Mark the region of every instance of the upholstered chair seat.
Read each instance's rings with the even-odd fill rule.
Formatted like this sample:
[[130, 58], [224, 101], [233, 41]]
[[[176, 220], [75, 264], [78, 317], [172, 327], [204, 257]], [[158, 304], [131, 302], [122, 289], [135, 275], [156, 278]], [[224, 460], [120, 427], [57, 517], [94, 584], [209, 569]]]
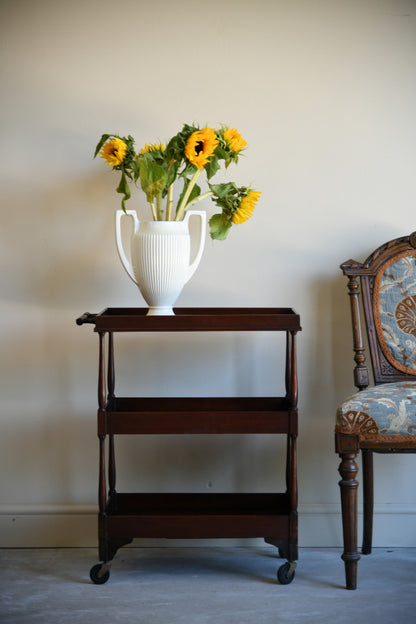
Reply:
[[402, 445], [407, 448], [413, 445], [416, 449], [416, 381], [404, 381], [384, 384], [379, 386], [372, 386], [354, 394], [343, 402], [337, 410], [336, 431], [341, 433], [358, 435], [361, 448], [378, 448], [383, 444], [390, 449], [392, 442], [396, 446]]

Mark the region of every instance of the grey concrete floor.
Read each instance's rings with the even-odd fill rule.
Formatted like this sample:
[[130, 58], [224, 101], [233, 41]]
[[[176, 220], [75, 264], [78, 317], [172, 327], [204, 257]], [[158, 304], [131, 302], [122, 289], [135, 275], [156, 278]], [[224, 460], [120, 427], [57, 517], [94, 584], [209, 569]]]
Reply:
[[88, 624], [94, 622], [160, 624], [246, 624], [279, 623], [396, 624], [416, 622], [416, 548], [402, 549], [375, 549], [372, 555], [362, 557], [359, 563], [358, 590], [352, 591], [344, 590], [344, 572], [339, 549], [301, 548], [295, 580], [289, 585], [279, 585], [276, 579], [276, 570], [282, 562], [273, 547], [247, 548], [206, 547], [196, 548], [126, 548], [119, 550], [113, 562], [109, 581], [103, 585], [93, 585], [89, 579], [89, 569], [97, 560], [97, 549], [0, 549], [0, 623], [5, 624]]

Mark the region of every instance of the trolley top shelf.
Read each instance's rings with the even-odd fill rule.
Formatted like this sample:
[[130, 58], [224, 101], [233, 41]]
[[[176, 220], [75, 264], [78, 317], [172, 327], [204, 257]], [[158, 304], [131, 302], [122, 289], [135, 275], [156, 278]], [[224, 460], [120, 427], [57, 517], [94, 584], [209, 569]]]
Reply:
[[97, 314], [86, 313], [77, 319], [77, 324], [91, 323], [95, 325], [95, 331], [124, 332], [134, 331], [151, 332], [165, 331], [169, 332], [182, 331], [297, 331], [301, 330], [299, 315], [290, 308], [174, 308], [175, 315], [169, 316], [147, 316], [147, 308], [107, 308], [101, 312]]

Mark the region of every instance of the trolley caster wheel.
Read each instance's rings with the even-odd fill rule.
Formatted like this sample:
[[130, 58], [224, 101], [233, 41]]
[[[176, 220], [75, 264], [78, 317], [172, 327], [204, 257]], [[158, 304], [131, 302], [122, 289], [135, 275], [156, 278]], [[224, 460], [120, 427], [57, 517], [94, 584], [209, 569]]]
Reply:
[[105, 564], [96, 564], [91, 568], [90, 573], [90, 578], [94, 584], [103, 584], [107, 582], [110, 576], [110, 572], [108, 568]]
[[281, 585], [285, 585], [290, 584], [293, 580], [295, 576], [295, 571], [296, 563], [287, 562], [278, 568], [277, 574], [277, 578]]

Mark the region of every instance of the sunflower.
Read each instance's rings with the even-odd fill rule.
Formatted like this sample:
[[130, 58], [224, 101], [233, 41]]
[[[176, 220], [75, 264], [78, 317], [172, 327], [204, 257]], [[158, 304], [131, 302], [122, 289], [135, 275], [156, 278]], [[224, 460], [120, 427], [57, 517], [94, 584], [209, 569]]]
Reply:
[[149, 152], [154, 152], [158, 151], [160, 152], [164, 152], [165, 148], [165, 146], [161, 143], [162, 144], [157, 144], [155, 143], [150, 145], [146, 143], [144, 148], [140, 149], [142, 154]]
[[224, 138], [228, 145], [230, 149], [234, 152], [240, 152], [247, 144], [247, 143], [236, 129], [232, 128], [227, 128], [224, 132]]
[[239, 208], [235, 211], [232, 217], [233, 223], [237, 224], [241, 224], [248, 220], [252, 216], [255, 206], [255, 205], [258, 200], [261, 193], [257, 191], [252, 191], [250, 190], [246, 196], [242, 198], [240, 204]]
[[214, 129], [205, 127], [207, 128], [193, 132], [188, 139], [185, 146], [185, 155], [188, 160], [200, 170], [202, 170], [209, 161], [209, 159], [213, 154], [218, 142]]
[[126, 143], [122, 140], [118, 138], [113, 138], [104, 144], [100, 153], [100, 157], [106, 160], [107, 164], [109, 164], [113, 166], [117, 166], [122, 164], [125, 158], [127, 151], [127, 147]]

